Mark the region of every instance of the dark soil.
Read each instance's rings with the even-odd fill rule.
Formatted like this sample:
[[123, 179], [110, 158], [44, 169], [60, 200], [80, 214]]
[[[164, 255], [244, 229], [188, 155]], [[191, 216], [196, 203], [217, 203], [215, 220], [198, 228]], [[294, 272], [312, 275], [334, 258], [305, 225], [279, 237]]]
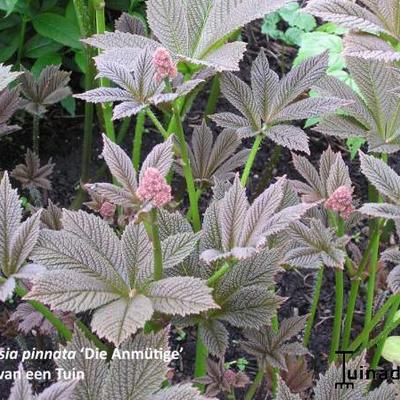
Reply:
[[[78, 103], [77, 115], [73, 118], [57, 107], [51, 110], [41, 122], [41, 153], [42, 163], [51, 157], [56, 165], [53, 177], [53, 188], [48, 195], [54, 202], [64, 207], [69, 207], [79, 186], [79, 178], [83, 124], [83, 113], [82, 104]], [[326, 369], [333, 319], [335, 291], [333, 271], [326, 271], [315, 327], [310, 343], [309, 368], [315, 372], [315, 377]], [[280, 296], [288, 298], [279, 311], [279, 319], [296, 314], [303, 315], [309, 311], [313, 291], [314, 273], [309, 271], [292, 271], [284, 272], [279, 278], [276, 290]], [[251, 62], [258, 53], [260, 48], [265, 48], [270, 62], [274, 69], [282, 75], [290, 66], [296, 49], [284, 47], [281, 43], [269, 42], [260, 32], [259, 23], [254, 23], [245, 30], [244, 38], [249, 44], [241, 69], [241, 77], [248, 81]], [[286, 174], [291, 178], [295, 178], [291, 164], [291, 154], [284, 148], [277, 166], [271, 164], [273, 146], [266, 140], [257, 156], [248, 187], [249, 195], [253, 197], [268, 185], [270, 179]], [[24, 120], [18, 122], [24, 126], [22, 130], [0, 141], [0, 170], [10, 170], [23, 160], [23, 156], [27, 148], [31, 146], [31, 122], [29, 116], [24, 116]], [[183, 381], [192, 375], [195, 355], [195, 332], [189, 329], [187, 338], [182, 343], [174, 342], [174, 346], [184, 346], [183, 359], [176, 367], [175, 378]], [[330, 145], [336, 150], [344, 150], [343, 144], [310, 131], [311, 161], [316, 162], [324, 150]], [[252, 379], [256, 371], [255, 361], [242, 353], [237, 342], [241, 336], [235, 329], [231, 329], [231, 346], [227, 355], [227, 361], [232, 361], [245, 356], [250, 362], [247, 370]], [[191, 127], [201, 121], [207, 98], [207, 92], [203, 92], [196, 100], [185, 124], [190, 136]], [[0, 335], [0, 347], [18, 349], [35, 346], [34, 336], [29, 336], [23, 340]], [[95, 139], [91, 169], [92, 177], [96, 174], [103, 161], [98, 157], [101, 151], [99, 128], [95, 125], [94, 132]], [[358, 162], [347, 160], [356, 186], [356, 193], [366, 193], [366, 183], [359, 170]], [[143, 142], [144, 154], [148, 153], [153, 146], [160, 141], [159, 136], [150, 123]], [[355, 319], [354, 334], [362, 328], [363, 312], [361, 301], [357, 306]], [[10, 383], [0, 379], [0, 399], [7, 399]], [[132, 141], [133, 122], [122, 146], [129, 152]], [[18, 360], [4, 362], [0, 360], [0, 369], [17, 369]], [[225, 99], [221, 98], [217, 107], [217, 111], [234, 111]], [[260, 389], [255, 400], [265, 400], [267, 395], [265, 387]], [[45, 365], [35, 364], [26, 367], [40, 369]], [[46, 347], [53, 348], [52, 340], [46, 340]], [[246, 140], [243, 146], [250, 147], [253, 140]], [[182, 185], [182, 181], [176, 181], [178, 187]], [[6, 305], [7, 309], [12, 309], [14, 305]], [[74, 92], [81, 92], [80, 88], [76, 87]], [[349, 281], [344, 292], [348, 293]], [[5, 306], [0, 305], [0, 312]], [[202, 209], [207, 205], [203, 202]]]

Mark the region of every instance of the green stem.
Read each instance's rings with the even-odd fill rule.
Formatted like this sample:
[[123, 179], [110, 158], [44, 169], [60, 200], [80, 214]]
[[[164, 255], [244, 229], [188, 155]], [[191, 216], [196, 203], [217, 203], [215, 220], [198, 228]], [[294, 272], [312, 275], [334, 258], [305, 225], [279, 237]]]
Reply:
[[255, 158], [260, 147], [263, 137], [262, 135], [258, 135], [255, 139], [250, 153], [248, 158], [241, 178], [241, 182], [243, 186], [245, 186], [250, 175], [251, 170], [254, 163]]
[[361, 280], [360, 278], [357, 278], [351, 282], [351, 288], [347, 308], [345, 317], [344, 330], [342, 340], [342, 349], [345, 350], [347, 349], [350, 341], [351, 332], [353, 317], [354, 313]]
[[26, 28], [28, 20], [27, 16], [23, 15], [22, 16], [22, 21], [21, 28], [19, 36], [19, 42], [17, 55], [16, 66], [20, 67], [22, 58], [23, 50], [23, 49], [25, 42]]
[[344, 293], [343, 274], [343, 270], [336, 269], [335, 274], [336, 295], [335, 308], [335, 315], [334, 319], [332, 339], [329, 357], [328, 360], [330, 363], [334, 361], [336, 356], [335, 352], [339, 350], [340, 337], [342, 320], [343, 303]]
[[370, 333], [381, 320], [389, 309], [390, 309], [394, 302], [399, 299], [400, 295], [396, 295], [390, 297], [386, 302], [378, 311], [374, 316], [370, 322], [365, 326], [363, 330], [350, 345], [349, 348], [350, 351], [356, 351], [361, 344], [365, 342], [365, 338], [369, 336]]
[[304, 336], [303, 341], [304, 346], [308, 346], [316, 314], [318, 307], [321, 290], [324, 272], [323, 266], [321, 266], [318, 272], [315, 284], [315, 287], [312, 302], [310, 314], [308, 318]]
[[192, 171], [189, 158], [187, 145], [179, 112], [175, 104], [173, 107], [174, 112], [174, 116], [177, 122], [177, 129], [176, 133], [180, 146], [180, 151], [183, 164], [183, 169], [188, 191], [190, 207], [191, 214], [193, 225], [195, 232], [200, 231], [201, 227], [201, 223], [199, 210], [198, 203], [198, 198], [195, 185]]
[[[373, 241], [371, 245], [371, 254], [369, 266], [369, 274], [367, 290], [367, 299], [365, 315], [365, 319], [364, 326], [368, 325], [372, 318], [373, 311], [374, 295], [376, 282], [377, 268], [378, 261], [379, 255], [380, 233], [379, 229], [377, 229], [377, 232], [374, 236]], [[368, 334], [365, 338], [365, 345], [367, 345], [369, 337], [368, 338]]]
[[119, 130], [117, 136], [116, 143], [119, 144], [125, 139], [126, 135], [128, 132], [130, 126], [131, 118], [129, 117], [125, 117], [122, 122]]
[[133, 165], [137, 172], [139, 169], [140, 160], [141, 154], [142, 140], [144, 129], [145, 118], [146, 114], [142, 110], [137, 116], [135, 130], [134, 142], [133, 149]]
[[377, 348], [374, 354], [370, 367], [371, 369], [375, 369], [379, 363], [384, 345], [386, 340], [390, 333], [393, 329], [395, 315], [399, 309], [400, 305], [400, 296], [393, 304], [387, 318], [384, 328], [383, 332], [381, 333]]
[[[80, 180], [81, 184], [86, 183], [89, 179], [89, 168], [92, 154], [93, 130], [94, 112], [95, 108], [93, 103], [85, 102], [84, 111], [84, 129], [82, 153], [80, 176]], [[93, 26], [92, 22], [94, 10], [90, 1], [87, 6], [84, 0], [73, 0], [74, 7], [78, 22], [81, 38], [85, 38], [91, 36], [93, 33]], [[92, 58], [94, 55], [94, 51], [91, 47], [87, 46], [85, 48], [85, 55], [87, 70], [85, 76], [85, 91], [92, 90], [95, 86], [95, 75], [96, 73], [94, 63]], [[71, 206], [72, 209], [79, 209], [84, 201], [86, 194], [81, 185], [79, 186], [78, 192]]]
[[260, 369], [257, 373], [255, 378], [248, 390], [245, 396], [244, 400], [254, 400], [257, 390], [264, 378], [265, 373], [264, 372], [264, 371]]
[[153, 246], [154, 264], [154, 280], [157, 281], [163, 278], [163, 265], [162, 256], [161, 243], [160, 239], [159, 232], [157, 217], [157, 211], [154, 207], [150, 212], [151, 218], [151, 226]]
[[156, 116], [149, 107], [146, 110], [147, 114], [160, 133], [161, 133], [164, 139], [166, 140], [169, 136], [168, 132], [166, 131]]
[[[336, 300], [335, 298], [335, 312], [331, 345], [330, 351], [328, 359], [330, 363], [334, 361], [336, 357], [336, 351], [339, 350], [343, 310], [344, 298], [344, 275], [342, 269], [336, 269], [335, 274]], [[344, 236], [345, 232], [345, 224], [343, 219], [338, 215], [329, 212], [328, 217], [331, 226], [336, 226], [337, 234], [338, 238]]]
[[214, 113], [217, 105], [220, 93], [220, 78], [218, 74], [213, 77], [210, 92], [207, 103], [204, 115], [204, 118], [208, 118], [208, 116]]
[[254, 198], [259, 196], [265, 189], [268, 186], [272, 179], [274, 171], [278, 164], [279, 163], [282, 151], [282, 147], [276, 144], [273, 149], [272, 153], [269, 159], [269, 161], [265, 167], [258, 180], [257, 186], [254, 195], [253, 193]]
[[37, 155], [39, 155], [39, 151], [40, 131], [40, 117], [34, 113], [33, 118], [32, 136], [33, 142], [33, 152]]
[[372, 234], [369, 239], [368, 245], [364, 253], [360, 264], [357, 270], [357, 273], [353, 280], [352, 280], [350, 293], [346, 313], [342, 345], [343, 349], [347, 349], [350, 342], [351, 331], [353, 318], [360, 285], [362, 281], [362, 277], [367, 266], [368, 266], [371, 250], [372, 245], [375, 239], [374, 238], [378, 231], [377, 229], [374, 229]]
[[[27, 302], [37, 311], [53, 325], [61, 337], [68, 341], [72, 340], [72, 333], [66, 325], [57, 317], [44, 305], [36, 301], [31, 300]], [[15, 291], [18, 296], [23, 297], [29, 292], [25, 288], [17, 287]]]
[[[115, 130], [112, 118], [112, 103], [103, 103], [101, 106], [103, 115], [104, 123], [104, 127], [107, 136], [111, 141], [116, 142], [116, 137]], [[106, 31], [105, 13], [105, 2], [102, 0], [92, 0], [95, 11], [96, 29], [96, 34], [102, 34]], [[109, 87], [109, 79], [102, 77], [100, 79], [100, 87]]]

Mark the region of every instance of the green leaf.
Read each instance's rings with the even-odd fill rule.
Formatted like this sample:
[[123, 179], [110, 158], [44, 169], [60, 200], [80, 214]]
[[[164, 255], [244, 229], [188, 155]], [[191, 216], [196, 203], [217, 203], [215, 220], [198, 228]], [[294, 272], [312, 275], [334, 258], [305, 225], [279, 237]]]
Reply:
[[75, 117], [76, 109], [76, 102], [74, 97], [70, 96], [62, 100], [61, 103], [62, 107], [73, 117]]
[[278, 13], [277, 12], [273, 12], [273, 13], [267, 15], [264, 19], [263, 25], [262, 25], [261, 29], [262, 33], [263, 33], [274, 38], [277, 33], [277, 32], [281, 32], [277, 29], [277, 25], [280, 21], [280, 17]]
[[31, 69], [32, 74], [36, 77], [39, 76], [40, 73], [46, 66], [51, 65], [57, 65], [61, 64], [62, 60], [60, 55], [56, 53], [51, 53], [37, 59], [33, 65]]
[[348, 148], [350, 153], [351, 159], [352, 160], [355, 158], [362, 146], [366, 143], [366, 139], [357, 137], [352, 137], [354, 138], [349, 138], [347, 139], [346, 144]]
[[24, 47], [24, 56], [30, 58], [37, 58], [42, 57], [50, 53], [55, 53], [61, 49], [62, 45], [49, 38], [37, 34], [27, 41]]
[[83, 47], [79, 41], [80, 39], [80, 34], [79, 27], [64, 16], [52, 13], [43, 13], [38, 16], [32, 21], [35, 30], [40, 34], [66, 46], [76, 49], [80, 49]]
[[80, 70], [84, 73], [86, 73], [87, 69], [87, 62], [86, 55], [84, 51], [77, 51], [76, 53], [75, 51], [74, 59]]
[[21, 24], [21, 19], [18, 15], [14, 14], [13, 14], [9, 16], [10, 17], [0, 19], [0, 30], [2, 31], [6, 29], [14, 27]]
[[292, 2], [281, 8], [278, 11], [279, 16], [285, 21], [291, 24], [291, 23], [295, 17], [296, 14], [300, 7], [298, 3], [296, 2]]
[[279, 14], [283, 20], [287, 22], [290, 27], [296, 27], [302, 30], [302, 31], [309, 32], [313, 30], [317, 27], [317, 23], [315, 18], [312, 15], [300, 12], [299, 11], [299, 5], [296, 3], [292, 3], [279, 10]]
[[311, 32], [309, 33], [304, 33], [301, 38], [300, 48], [297, 56], [294, 61], [294, 65], [298, 65], [305, 60], [318, 55], [327, 50], [329, 51], [329, 72], [332, 72], [336, 70], [342, 70], [346, 64], [342, 54], [343, 48], [343, 39], [336, 35], [323, 32]]
[[110, 10], [124, 11], [128, 12], [130, 5], [130, 1], [128, 0], [107, 0], [107, 8], [112, 9]]
[[18, 36], [14, 35], [11, 39], [8, 44], [3, 47], [0, 48], [0, 62], [4, 62], [9, 60], [14, 54], [17, 51], [18, 47], [19, 40]]
[[300, 45], [302, 36], [304, 33], [302, 30], [296, 27], [292, 27], [288, 29], [287, 29], [284, 35], [284, 39], [287, 44], [294, 45]]
[[77, 26], [79, 26], [79, 24], [75, 10], [74, 2], [75, 1], [71, 0], [68, 3], [68, 4], [65, 11], [65, 17], [70, 21]]
[[18, 1], [19, 0], [0, 0], [0, 10], [2, 10], [6, 12], [5, 18], [6, 17], [7, 17], [13, 12]]
[[317, 26], [317, 24], [316, 20], [312, 15], [298, 12], [293, 22], [293, 26], [298, 28], [301, 29], [306, 32], [310, 32], [314, 30]]
[[397, 365], [399, 365], [400, 363], [400, 336], [392, 336], [387, 338], [384, 344], [382, 352], [382, 357], [388, 361]]

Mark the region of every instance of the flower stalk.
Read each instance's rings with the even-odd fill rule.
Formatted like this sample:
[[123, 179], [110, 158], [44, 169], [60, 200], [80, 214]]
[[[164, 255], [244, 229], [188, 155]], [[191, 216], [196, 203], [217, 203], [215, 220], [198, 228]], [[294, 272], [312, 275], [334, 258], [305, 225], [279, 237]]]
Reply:
[[312, 302], [310, 314], [307, 320], [307, 324], [305, 330], [303, 341], [304, 346], [308, 346], [312, 331], [318, 307], [320, 296], [323, 278], [324, 272], [324, 268], [325, 267], [321, 266], [317, 274]]
[[159, 234], [159, 230], [157, 218], [157, 209], [153, 208], [150, 213], [151, 225], [152, 238], [153, 244], [154, 268], [154, 280], [157, 281], [163, 278], [163, 269], [162, 256], [161, 243]]

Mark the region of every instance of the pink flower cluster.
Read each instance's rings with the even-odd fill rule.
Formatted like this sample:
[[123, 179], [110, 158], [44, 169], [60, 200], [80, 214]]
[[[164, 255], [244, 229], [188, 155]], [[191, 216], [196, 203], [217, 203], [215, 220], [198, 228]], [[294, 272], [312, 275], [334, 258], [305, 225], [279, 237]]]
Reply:
[[153, 63], [155, 67], [156, 73], [156, 78], [158, 82], [160, 82], [167, 77], [171, 79], [175, 78], [177, 75], [177, 68], [171, 57], [170, 53], [164, 48], [160, 48], [162, 47], [156, 49], [153, 55]]
[[325, 207], [340, 214], [343, 219], [347, 219], [354, 210], [355, 209], [352, 203], [352, 199], [353, 189], [347, 186], [341, 186], [335, 190], [333, 194], [329, 197], [325, 203]]
[[136, 194], [141, 201], [147, 201], [151, 202], [156, 207], [161, 207], [168, 203], [172, 200], [171, 190], [171, 186], [168, 185], [158, 169], [154, 168], [148, 168], [145, 172], [138, 189]]

